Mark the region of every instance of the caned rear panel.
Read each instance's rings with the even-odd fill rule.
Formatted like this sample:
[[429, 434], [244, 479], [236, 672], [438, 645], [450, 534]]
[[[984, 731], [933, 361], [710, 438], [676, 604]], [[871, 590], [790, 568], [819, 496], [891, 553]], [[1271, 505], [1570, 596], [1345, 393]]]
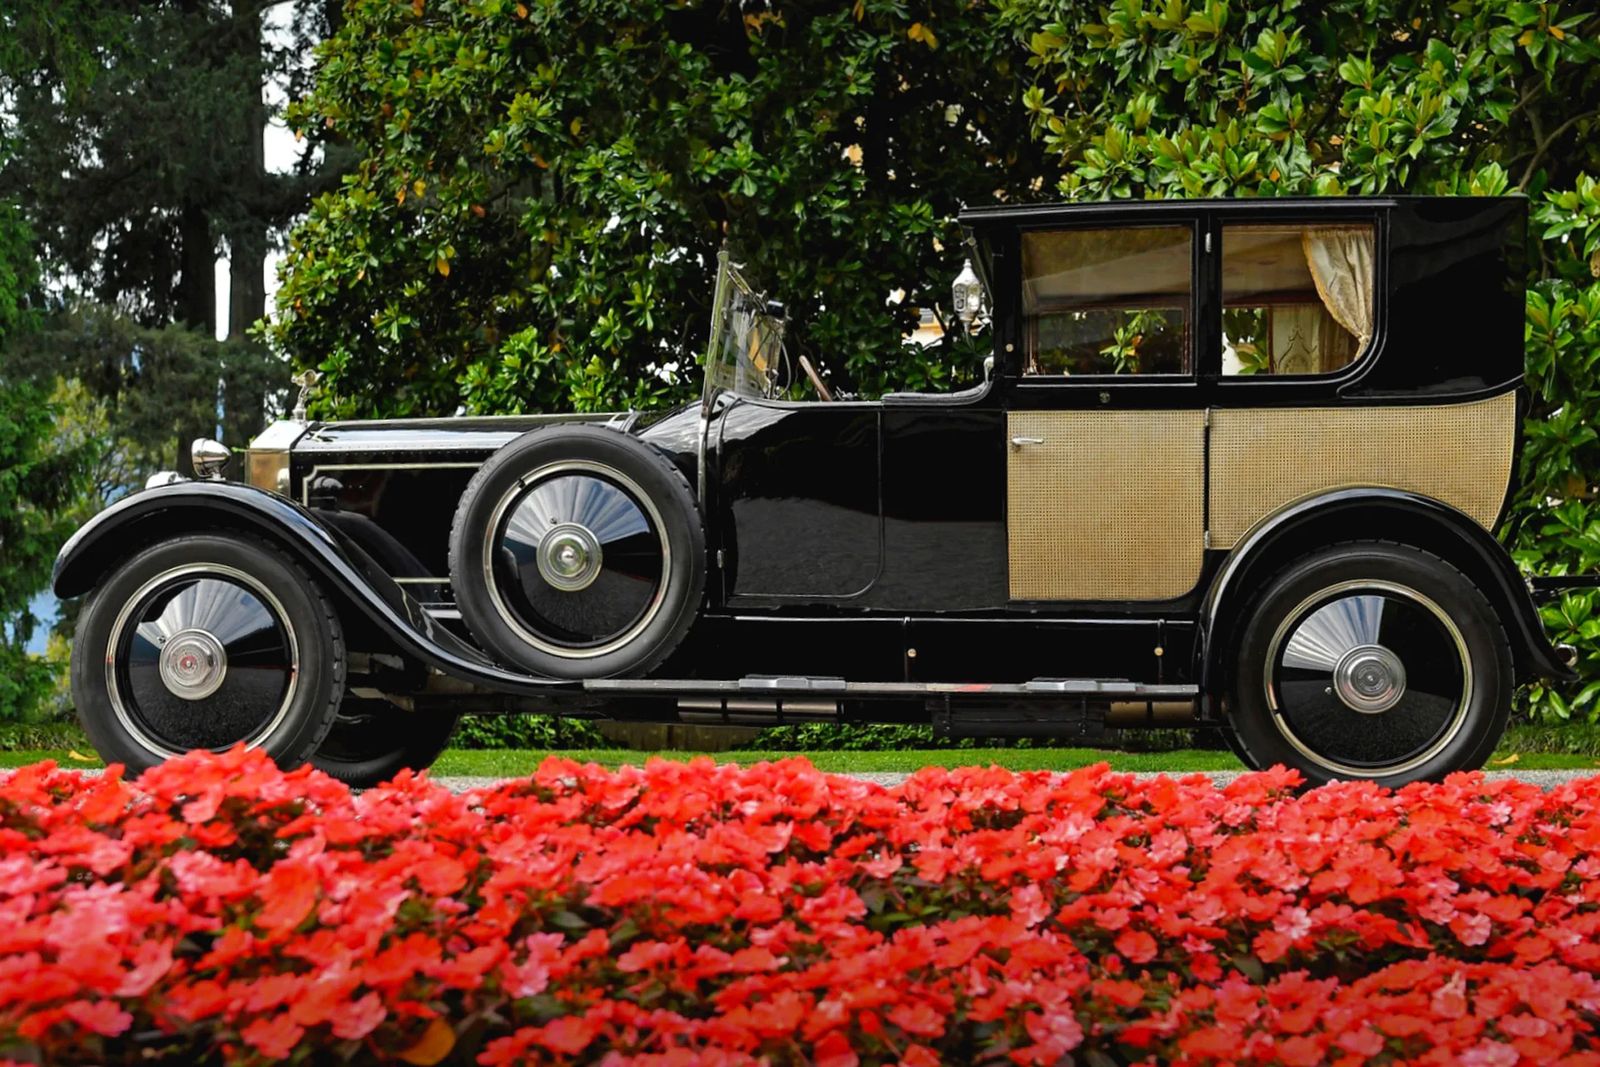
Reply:
[[[1008, 521], [1010, 597], [1015, 600], [1160, 600], [1187, 594], [1198, 581], [1203, 559], [1204, 417], [1201, 411], [1095, 411], [1012, 412], [1008, 416]], [[1018, 437], [1043, 438], [1043, 442], [1010, 449], [1009, 440]]]
[[1314, 493], [1349, 486], [1381, 486], [1412, 491], [1451, 504], [1488, 529], [1495, 521], [1511, 477], [1516, 423], [1515, 394], [1508, 393], [1485, 400], [1446, 406], [1214, 409], [1210, 433], [1210, 541], [1214, 548], [1231, 548], [1258, 521], [1287, 503]]

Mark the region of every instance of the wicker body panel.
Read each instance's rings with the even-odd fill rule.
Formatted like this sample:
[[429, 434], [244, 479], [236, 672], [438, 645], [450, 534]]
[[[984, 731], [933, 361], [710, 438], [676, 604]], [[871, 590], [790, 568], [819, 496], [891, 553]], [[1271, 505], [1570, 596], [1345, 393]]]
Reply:
[[1210, 434], [1210, 529], [1213, 548], [1231, 548], [1260, 520], [1287, 503], [1318, 492], [1350, 486], [1379, 486], [1417, 492], [1454, 506], [1488, 529], [1493, 526], [1508, 487], [1515, 450], [1516, 398], [1512, 392], [1485, 400], [1442, 406], [1371, 407], [1367, 406], [1213, 410]]
[[1008, 437], [1042, 438], [1042, 442], [1008, 449], [1009, 596], [1015, 600], [1161, 600], [1188, 593], [1198, 580], [1202, 568], [1204, 521], [1204, 412], [1194, 411], [1063, 411], [1011, 412], [1006, 420]]

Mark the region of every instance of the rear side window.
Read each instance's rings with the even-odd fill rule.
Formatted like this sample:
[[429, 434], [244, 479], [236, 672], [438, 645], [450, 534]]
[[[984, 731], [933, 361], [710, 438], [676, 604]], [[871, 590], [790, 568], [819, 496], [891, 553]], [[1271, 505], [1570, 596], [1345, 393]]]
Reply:
[[1025, 232], [1022, 237], [1023, 292], [1025, 331], [1025, 375], [1182, 374], [1189, 373], [1192, 277], [1192, 228], [1186, 225]]
[[1374, 331], [1374, 227], [1370, 224], [1309, 225], [1309, 224], [1225, 225], [1222, 229], [1223, 375], [1312, 375], [1333, 373], [1353, 363], [1368, 346]]

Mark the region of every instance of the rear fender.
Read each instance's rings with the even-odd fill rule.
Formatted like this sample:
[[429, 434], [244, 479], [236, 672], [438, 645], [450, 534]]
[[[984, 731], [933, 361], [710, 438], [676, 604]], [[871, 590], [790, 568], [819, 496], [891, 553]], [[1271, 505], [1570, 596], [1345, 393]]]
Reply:
[[86, 594], [132, 554], [168, 538], [205, 531], [228, 531], [266, 539], [290, 553], [346, 611], [354, 611], [392, 643], [397, 651], [445, 674], [501, 692], [538, 696], [573, 687], [573, 683], [537, 678], [500, 668], [433, 620], [371, 557], [337, 530], [319, 521], [310, 511], [281, 496], [235, 482], [191, 481], [153, 488], [132, 494], [97, 515], [70, 538], [56, 559], [52, 585], [57, 597], [68, 598]]
[[1262, 521], [1231, 551], [1211, 587], [1201, 611], [1201, 638], [1197, 645], [1196, 673], [1204, 691], [1214, 697], [1224, 693], [1233, 653], [1255, 596], [1275, 573], [1311, 552], [1338, 541], [1388, 540], [1426, 550], [1449, 562], [1473, 581], [1493, 606], [1510, 641], [1519, 683], [1538, 677], [1569, 681], [1577, 676], [1559, 660], [1544, 630], [1527, 584], [1504, 548], [1491, 534], [1464, 513], [1435, 499], [1401, 490], [1374, 487], [1342, 489], [1294, 502]]

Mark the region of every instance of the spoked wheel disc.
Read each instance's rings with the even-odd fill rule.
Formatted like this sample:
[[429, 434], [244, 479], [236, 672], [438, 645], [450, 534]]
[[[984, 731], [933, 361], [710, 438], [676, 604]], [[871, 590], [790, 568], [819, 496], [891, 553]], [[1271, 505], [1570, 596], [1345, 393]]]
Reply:
[[1340, 583], [1313, 593], [1287, 614], [1268, 647], [1263, 682], [1267, 704], [1278, 731], [1303, 757], [1334, 775], [1357, 778], [1402, 775], [1428, 762], [1454, 740], [1467, 718], [1472, 702], [1474, 678], [1467, 643], [1455, 620], [1432, 599], [1403, 584], [1372, 580]]
[[262, 582], [246, 572], [215, 563], [170, 569], [147, 580], [127, 601], [112, 626], [105, 652], [108, 691], [115, 716], [129, 737], [160, 758], [193, 749], [223, 749], [241, 742], [254, 747], [275, 731], [291, 707], [299, 677], [301, 648], [282, 602]]
[[485, 462], [463, 492], [450, 533], [451, 586], [464, 623], [478, 643], [501, 663], [536, 676], [568, 679], [631, 676], [647, 672], [672, 653], [698, 615], [705, 583], [706, 548], [698, 501], [682, 470], [665, 452], [625, 432], [598, 426], [562, 424], [536, 428], [508, 443]]
[[645, 492], [623, 473], [599, 463], [568, 461], [534, 471], [504, 495], [491, 523], [483, 559], [495, 608], [525, 642], [545, 652], [575, 658], [599, 657], [624, 646], [649, 625], [662, 604], [674, 561], [660, 514]]

